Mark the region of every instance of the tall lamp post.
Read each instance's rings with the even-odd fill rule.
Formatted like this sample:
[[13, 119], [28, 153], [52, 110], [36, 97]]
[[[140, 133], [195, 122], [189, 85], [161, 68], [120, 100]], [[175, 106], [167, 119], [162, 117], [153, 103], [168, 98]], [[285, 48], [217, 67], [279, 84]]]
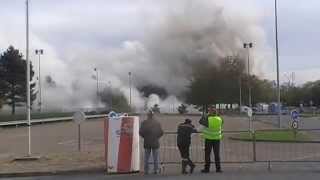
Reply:
[[[250, 73], [250, 49], [253, 48], [253, 43], [251, 42], [247, 43], [244, 43], [243, 46], [246, 50], [247, 48], [247, 66], [248, 82], [248, 94], [249, 98], [248, 101], [250, 109], [252, 110], [252, 103], [251, 90]], [[252, 118], [250, 117], [249, 125], [249, 129], [252, 130]]]
[[110, 95], [111, 93], [110, 100], [110, 111], [112, 111], [113, 105], [113, 94], [111, 81], [108, 81], [108, 83], [110, 90]]
[[40, 60], [40, 56], [43, 55], [43, 49], [36, 49], [35, 52], [36, 55], [38, 55], [38, 67], [39, 65], [38, 70], [39, 68], [38, 73], [38, 78], [39, 94], [39, 100], [38, 104], [39, 108], [39, 112], [41, 112], [42, 103], [42, 99], [41, 84], [41, 67]]
[[129, 79], [129, 102], [130, 110], [132, 108], [132, 104], [130, 103], [132, 103], [131, 98], [131, 92], [132, 84], [131, 77], [132, 73], [130, 72], [128, 73]]
[[31, 156], [31, 112], [30, 93], [30, 71], [29, 52], [29, 2], [28, 0], [24, 1], [26, 2], [26, 67], [26, 86], [27, 102], [26, 106], [27, 112], [28, 130], [28, 156]]
[[274, 1], [275, 9], [274, 7], [275, 13], [275, 31], [276, 49], [276, 53], [277, 75], [277, 93], [278, 109], [278, 125], [280, 129], [281, 127], [281, 103], [280, 88], [279, 71], [279, 58], [278, 41], [278, 25], [277, 8], [277, 0]]
[[94, 68], [94, 70], [96, 73], [96, 86], [97, 90], [96, 95], [97, 93], [97, 98], [99, 101], [99, 79], [98, 74], [99, 76], [98, 72], [98, 69], [96, 68]]

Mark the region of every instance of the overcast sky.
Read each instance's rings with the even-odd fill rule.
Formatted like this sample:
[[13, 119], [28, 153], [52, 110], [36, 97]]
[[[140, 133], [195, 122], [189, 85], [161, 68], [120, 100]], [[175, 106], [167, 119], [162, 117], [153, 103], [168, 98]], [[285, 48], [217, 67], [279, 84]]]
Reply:
[[[59, 49], [57, 55], [63, 55], [62, 51], [68, 51], [66, 40], [75, 44], [79, 41], [83, 42], [84, 40], [91, 46], [95, 46], [99, 48], [101, 44], [115, 47], [120, 46], [123, 41], [142, 38], [141, 24], [145, 22], [145, 18], [140, 11], [156, 11], [159, 10], [149, 2], [149, 6], [144, 6], [143, 10], [141, 9], [141, 5], [147, 1], [123, 0], [67, 0], [30, 0], [31, 40], [39, 37], [39, 41], [47, 43], [55, 50]], [[320, 69], [320, 62], [318, 59], [320, 37], [318, 33], [320, 30], [319, 21], [320, 23], [320, 2], [316, 0], [300, 1], [302, 0], [278, 0], [279, 10], [279, 21], [280, 65], [281, 72], [297, 72], [296, 79], [307, 81], [315, 78], [319, 78], [319, 74], [299, 73], [310, 71], [314, 72]], [[0, 21], [1, 19], [0, 35], [1, 39], [0, 46], [1, 50], [5, 49], [10, 43], [22, 49], [24, 46], [24, 0], [1, 0], [0, 12], [1, 14]], [[246, 11], [261, 11], [252, 15], [260, 14], [263, 20], [261, 23], [267, 36], [268, 44], [271, 48], [274, 48], [274, 18], [273, 16], [274, 4], [273, 0], [244, 0], [238, 1], [226, 0], [226, 6], [231, 6]], [[69, 33], [67, 37], [55, 35], [56, 33], [70, 31], [83, 32], [79, 35], [72, 37], [72, 32]], [[106, 28], [104, 33], [97, 33], [94, 31], [100, 28]], [[31, 48], [36, 48], [36, 43], [31, 41]], [[270, 74], [275, 68], [270, 67], [268, 72], [264, 72]], [[86, 16], [96, 18], [88, 20]], [[86, 23], [84, 26], [82, 22]]]
[[[152, 49], [159, 47], [152, 45], [152, 41], [158, 38], [151, 38], [158, 31], [153, 28], [161, 27], [168, 14], [167, 11], [178, 11], [187, 9], [188, 5], [193, 4], [197, 0], [65, 0], [30, 0], [30, 58], [36, 66], [37, 62], [33, 51], [38, 48], [44, 49], [42, 68], [42, 74], [51, 76], [58, 81], [63, 81], [67, 84], [72, 84], [72, 88], [94, 86], [91, 76], [93, 67], [99, 67], [104, 70], [101, 75], [108, 76], [107, 82], [111, 79], [113, 83], [120, 87], [127, 85], [121, 76], [128, 73], [128, 69], [133, 68], [140, 72], [159, 74], [159, 80], [164, 84], [167, 80], [165, 76], [161, 75], [166, 73], [166, 66], [159, 67], [157, 71], [134, 67], [148, 60], [150, 52], [145, 52], [145, 45]], [[320, 62], [318, 58], [320, 51], [319, 45], [320, 39], [318, 32], [320, 32], [320, 0], [278, 0], [279, 30], [279, 42], [281, 81], [287, 81], [286, 75], [295, 71], [295, 82], [300, 84], [307, 81], [320, 79]], [[255, 71], [258, 75], [272, 80], [276, 80], [274, 17], [274, 0], [200, 0], [216, 4], [223, 12], [227, 12], [225, 16], [229, 28], [235, 27], [235, 31], [252, 32], [253, 36], [247, 35], [241, 36], [257, 45], [252, 54], [255, 59]], [[1, 0], [0, 9], [0, 53], [4, 51], [9, 45], [13, 45], [21, 50], [25, 55], [25, 0]], [[201, 27], [201, 22], [210, 19], [210, 9], [199, 5], [196, 10], [200, 13], [191, 13], [185, 18], [190, 18], [193, 26], [198, 23]], [[78, 82], [79, 75], [86, 83]]]

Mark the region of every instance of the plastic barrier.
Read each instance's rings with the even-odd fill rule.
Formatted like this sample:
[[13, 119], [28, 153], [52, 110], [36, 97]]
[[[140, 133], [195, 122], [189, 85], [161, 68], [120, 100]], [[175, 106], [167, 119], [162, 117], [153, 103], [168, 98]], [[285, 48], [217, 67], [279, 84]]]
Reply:
[[106, 168], [108, 173], [122, 173], [139, 172], [140, 168], [140, 164], [139, 139], [139, 117], [135, 116], [125, 116], [112, 112], [110, 112], [108, 116], [104, 122], [105, 150], [105, 154]]

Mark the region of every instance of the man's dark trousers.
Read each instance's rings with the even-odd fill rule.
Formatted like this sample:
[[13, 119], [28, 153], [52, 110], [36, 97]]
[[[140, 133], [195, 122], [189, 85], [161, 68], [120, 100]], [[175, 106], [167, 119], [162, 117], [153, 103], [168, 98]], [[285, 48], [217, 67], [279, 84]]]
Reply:
[[216, 171], [220, 171], [221, 170], [220, 159], [220, 140], [213, 140], [205, 139], [205, 170], [210, 170], [210, 166], [211, 158], [210, 160], [211, 150], [213, 149], [215, 161], [216, 169]]
[[178, 144], [178, 148], [180, 152], [182, 159], [186, 160], [188, 164], [188, 165], [192, 166], [193, 164], [193, 162], [191, 161], [189, 152], [190, 144]]

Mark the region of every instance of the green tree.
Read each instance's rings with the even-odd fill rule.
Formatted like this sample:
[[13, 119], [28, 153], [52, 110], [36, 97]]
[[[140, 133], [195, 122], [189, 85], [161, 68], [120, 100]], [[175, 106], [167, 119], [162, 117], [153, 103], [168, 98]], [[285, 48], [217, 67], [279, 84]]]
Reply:
[[244, 79], [244, 61], [237, 57], [227, 57], [219, 60], [218, 64], [202, 64], [194, 67], [193, 71], [194, 71], [187, 91], [185, 94], [185, 98], [187, 103], [201, 107], [206, 106], [211, 104], [226, 103], [232, 104], [239, 101], [239, 87], [240, 79]]
[[[3, 98], [4, 104], [8, 104], [12, 110], [12, 114], [15, 114], [15, 110], [17, 106], [23, 106], [25, 103], [27, 98], [26, 95], [26, 60], [23, 59], [23, 55], [16, 49], [11, 45], [0, 57], [0, 75], [1, 79], [0, 86], [1, 91], [0, 94]], [[31, 104], [36, 98], [35, 87], [35, 83], [30, 83], [30, 92]], [[30, 80], [31, 82], [34, 75], [33, 67], [30, 63]]]

